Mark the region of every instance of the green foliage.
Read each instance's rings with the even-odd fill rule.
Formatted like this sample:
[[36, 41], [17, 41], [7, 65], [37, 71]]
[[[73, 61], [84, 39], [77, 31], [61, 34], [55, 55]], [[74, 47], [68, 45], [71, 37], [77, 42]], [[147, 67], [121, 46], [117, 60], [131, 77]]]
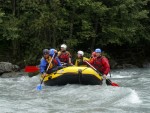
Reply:
[[3, 38], [5, 38], [7, 40], [14, 40], [19, 38], [19, 34], [20, 28], [18, 28], [19, 20], [13, 16], [10, 15], [9, 17], [5, 17], [6, 20], [4, 20], [3, 25], [4, 26], [3, 31]]
[[[142, 10], [143, 4], [141, 1], [139, 2], [132, 0], [125, 0], [127, 1], [121, 0], [120, 2], [122, 3], [118, 4], [114, 5], [116, 6], [112, 6], [108, 13], [111, 14], [107, 17], [109, 21], [109, 22], [104, 25], [103, 28], [103, 33], [102, 33], [104, 37], [108, 37], [107, 39], [107, 43], [104, 44], [110, 43], [117, 44], [121, 45], [127, 42], [132, 44], [133, 43], [137, 43], [135, 42], [139, 41], [138, 37], [136, 35], [137, 31], [142, 27], [140, 20], [144, 18], [149, 18], [147, 17], [148, 11], [146, 10]], [[106, 42], [106, 40], [103, 41]], [[137, 38], [135, 38], [136, 36]]]
[[[59, 48], [60, 44], [65, 43], [69, 46], [70, 49], [75, 51], [80, 49], [89, 52], [87, 49], [92, 49], [96, 47], [106, 48], [110, 45], [117, 46], [122, 46], [125, 44], [132, 46], [132, 44], [137, 45], [142, 41], [143, 43], [148, 41], [150, 41], [150, 34], [149, 13], [150, 9], [149, 9], [147, 4], [148, 0], [23, 0], [19, 1], [15, 0], [7, 0], [1, 2], [0, 7], [0, 40], [12, 42], [12, 44], [9, 49], [14, 53], [13, 56], [17, 60], [24, 60], [28, 63], [35, 64], [41, 57], [41, 53], [42, 49], [54, 47], [55, 48]], [[22, 54], [16, 57], [15, 51]]]
[[4, 15], [4, 14], [1, 10], [0, 8], [0, 24], [3, 23], [3, 19], [2, 19]]

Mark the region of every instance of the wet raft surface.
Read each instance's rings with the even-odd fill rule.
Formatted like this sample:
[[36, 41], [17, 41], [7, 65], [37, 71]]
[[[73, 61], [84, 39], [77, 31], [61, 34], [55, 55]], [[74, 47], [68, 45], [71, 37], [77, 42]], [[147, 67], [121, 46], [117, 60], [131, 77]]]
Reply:
[[16, 78], [0, 78], [0, 113], [6, 113], [4, 112], [13, 113], [39, 113], [37, 112], [46, 113], [101, 113], [99, 112], [108, 113], [116, 112], [119, 113], [127, 113], [125, 112], [139, 113], [143, 112], [145, 113], [149, 113], [150, 109], [150, 69], [143, 69], [121, 70], [117, 70], [112, 72], [112, 81], [113, 81], [121, 85], [123, 87], [117, 87], [106, 86], [105, 83], [102, 86], [98, 85], [92, 86], [94, 85], [70, 85], [70, 84], [63, 86], [43, 86], [42, 91], [36, 91], [36, 87], [39, 82], [39, 76], [37, 76], [30, 78], [27, 76]]
[[[48, 75], [48, 76], [44, 78], [44, 81], [45, 85], [52, 86], [59, 85], [74, 84], [92, 85], [102, 85], [102, 76], [100, 75], [91, 68], [87, 67], [78, 67], [70, 66], [72, 67], [67, 67], [59, 70], [53, 73]], [[42, 78], [41, 79], [42, 81]]]

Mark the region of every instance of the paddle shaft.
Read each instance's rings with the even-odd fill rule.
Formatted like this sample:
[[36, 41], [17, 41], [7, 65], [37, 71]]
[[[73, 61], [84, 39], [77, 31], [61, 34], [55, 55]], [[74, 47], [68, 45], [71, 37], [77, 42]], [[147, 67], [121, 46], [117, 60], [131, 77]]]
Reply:
[[[103, 75], [103, 74], [99, 72], [96, 68], [92, 66], [89, 62], [85, 61], [88, 65], [98, 73], [101, 75]], [[112, 85], [111, 81], [110, 80], [106, 78], [107, 81]], [[107, 85], [108, 85], [108, 84], [107, 83]]]
[[102, 75], [103, 75], [103, 74], [99, 72], [96, 68], [92, 66], [89, 62], [85, 61], [88, 65], [98, 73]]
[[[119, 85], [118, 84], [113, 82], [109, 79], [106, 78], [106, 82], [107, 80], [106, 84], [108, 85], [117, 86], [118, 88]], [[99, 72], [96, 68], [92, 66], [89, 62], [85, 61], [88, 65], [98, 73], [102, 75], [103, 75], [103, 74]], [[108, 81], [109, 83], [110, 84], [107, 83]]]

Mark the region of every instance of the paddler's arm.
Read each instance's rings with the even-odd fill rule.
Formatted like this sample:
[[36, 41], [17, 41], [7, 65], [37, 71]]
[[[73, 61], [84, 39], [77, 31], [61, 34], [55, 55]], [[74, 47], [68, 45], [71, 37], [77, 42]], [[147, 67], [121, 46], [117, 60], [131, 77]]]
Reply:
[[69, 61], [67, 62], [71, 65], [73, 65], [71, 59], [72, 56], [71, 56], [70, 52], [67, 51], [69, 56]]
[[46, 66], [47, 64], [44, 58], [42, 58], [40, 64], [40, 72], [43, 73], [46, 71]]
[[58, 57], [54, 58], [56, 59], [59, 67], [62, 67], [62, 65]]
[[102, 61], [102, 65], [104, 66], [103, 77], [106, 79], [107, 74], [110, 72], [110, 66], [107, 58], [103, 58]]
[[47, 64], [44, 58], [42, 58], [40, 64], [40, 73], [44, 76], [46, 76], [46, 66]]
[[62, 67], [62, 65], [59, 58], [58, 59], [59, 51], [58, 53], [56, 49], [54, 52], [55, 52], [55, 58], [58, 64], [57, 65], [58, 67]]

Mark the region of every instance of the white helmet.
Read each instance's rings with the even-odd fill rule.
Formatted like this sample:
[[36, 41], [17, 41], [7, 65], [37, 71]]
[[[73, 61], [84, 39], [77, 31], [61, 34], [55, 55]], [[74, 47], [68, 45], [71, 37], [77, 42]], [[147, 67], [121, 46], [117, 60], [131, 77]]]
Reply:
[[83, 56], [84, 54], [84, 52], [82, 51], [78, 51], [77, 53]]
[[67, 45], [66, 44], [62, 44], [61, 47], [62, 48], [67, 49]]

